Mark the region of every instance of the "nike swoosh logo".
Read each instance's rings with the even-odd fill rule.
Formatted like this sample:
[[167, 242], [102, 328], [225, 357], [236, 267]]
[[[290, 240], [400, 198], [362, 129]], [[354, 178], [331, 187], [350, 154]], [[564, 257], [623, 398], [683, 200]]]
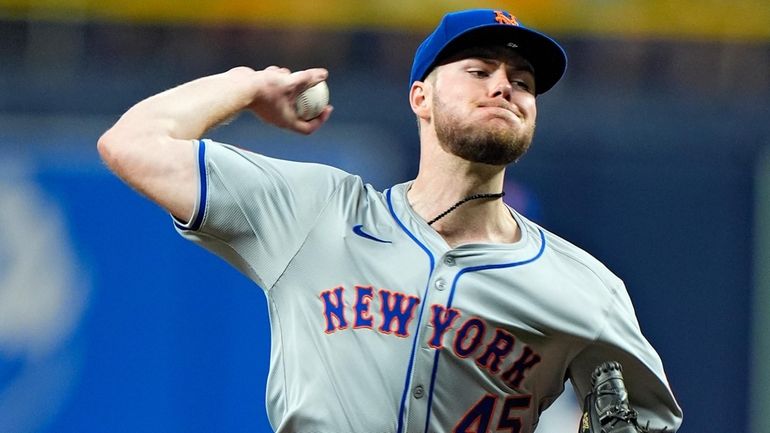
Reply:
[[391, 241], [383, 240], [373, 236], [363, 231], [363, 225], [360, 224], [353, 227], [352, 230], [355, 234], [366, 239], [382, 243], [392, 243]]

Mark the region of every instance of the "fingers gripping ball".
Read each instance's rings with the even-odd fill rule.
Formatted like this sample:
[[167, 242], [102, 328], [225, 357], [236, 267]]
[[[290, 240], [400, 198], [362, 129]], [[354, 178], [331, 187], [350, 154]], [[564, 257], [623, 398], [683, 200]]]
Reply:
[[304, 120], [310, 120], [320, 115], [323, 110], [329, 103], [329, 90], [325, 81], [322, 81], [317, 84], [305, 90], [299, 94], [296, 100], [296, 110], [299, 117]]

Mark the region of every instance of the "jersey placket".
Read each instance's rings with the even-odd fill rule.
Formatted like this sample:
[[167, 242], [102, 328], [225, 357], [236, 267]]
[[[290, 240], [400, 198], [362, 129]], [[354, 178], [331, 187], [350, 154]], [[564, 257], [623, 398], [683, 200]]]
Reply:
[[433, 385], [437, 379], [436, 375], [438, 366], [437, 362], [441, 352], [440, 348], [432, 347], [430, 343], [435, 331], [434, 320], [436, 320], [435, 314], [440, 313], [448, 303], [451, 285], [457, 274], [459, 260], [452, 250], [437, 258], [434, 271], [429, 282], [429, 286], [426, 292], [424, 313], [417, 338], [419, 338], [418, 349], [413, 361], [407, 410], [406, 432], [427, 432], [434, 399]]
[[451, 380], [452, 377], [438, 376], [442, 353], [451, 343], [444, 337], [436, 347], [430, 343], [438, 319], [434, 307], [439, 307], [443, 313], [451, 311], [464, 275], [484, 271], [516, 267], [529, 264], [539, 259], [545, 249], [545, 240], [544, 233], [539, 231], [540, 242], [537, 246], [538, 250], [529, 254], [525, 252], [522, 257], [501, 263], [491, 264], [487, 263], [483, 264], [463, 254], [466, 250], [451, 250], [437, 258], [424, 301], [426, 303], [419, 331], [419, 349], [415, 355], [412, 367], [412, 376], [409, 401], [407, 407], [407, 432], [428, 432], [435, 402], [443, 397], [435, 393], [436, 384], [441, 380]]

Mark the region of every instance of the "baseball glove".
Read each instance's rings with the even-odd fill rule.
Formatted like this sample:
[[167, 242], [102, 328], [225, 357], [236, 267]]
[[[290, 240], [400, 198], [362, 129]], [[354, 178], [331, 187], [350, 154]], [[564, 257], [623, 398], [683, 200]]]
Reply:
[[586, 396], [584, 410], [579, 429], [579, 433], [649, 433], [648, 427], [639, 425], [637, 419], [637, 412], [629, 406], [628, 395], [624, 383], [621, 364], [614, 362], [604, 362], [595, 369], [592, 375], [593, 391]]

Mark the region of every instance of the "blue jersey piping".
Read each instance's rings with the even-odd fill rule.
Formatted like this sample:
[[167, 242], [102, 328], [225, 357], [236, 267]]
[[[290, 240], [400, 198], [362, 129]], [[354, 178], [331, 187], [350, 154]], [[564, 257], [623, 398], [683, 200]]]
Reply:
[[428, 278], [421, 302], [421, 305], [418, 317], [415, 334], [413, 338], [412, 346], [404, 384], [404, 388], [401, 399], [397, 427], [397, 433], [403, 433], [404, 426], [403, 422], [407, 396], [409, 392], [409, 388], [414, 360], [424, 309], [431, 278], [434, 270], [435, 260], [433, 255], [430, 250], [411, 233], [399, 219], [394, 210], [392, 200], [391, 189], [388, 189], [386, 193], [387, 201], [390, 213], [401, 229], [425, 252], [429, 259], [430, 264]]
[[197, 157], [199, 177], [200, 186], [199, 205], [196, 214], [191, 223], [187, 227], [174, 220], [174, 223], [179, 229], [184, 230], [197, 231], [201, 225], [205, 211], [207, 194], [207, 181], [205, 169], [205, 142], [202, 140], [198, 140], [198, 153]]

